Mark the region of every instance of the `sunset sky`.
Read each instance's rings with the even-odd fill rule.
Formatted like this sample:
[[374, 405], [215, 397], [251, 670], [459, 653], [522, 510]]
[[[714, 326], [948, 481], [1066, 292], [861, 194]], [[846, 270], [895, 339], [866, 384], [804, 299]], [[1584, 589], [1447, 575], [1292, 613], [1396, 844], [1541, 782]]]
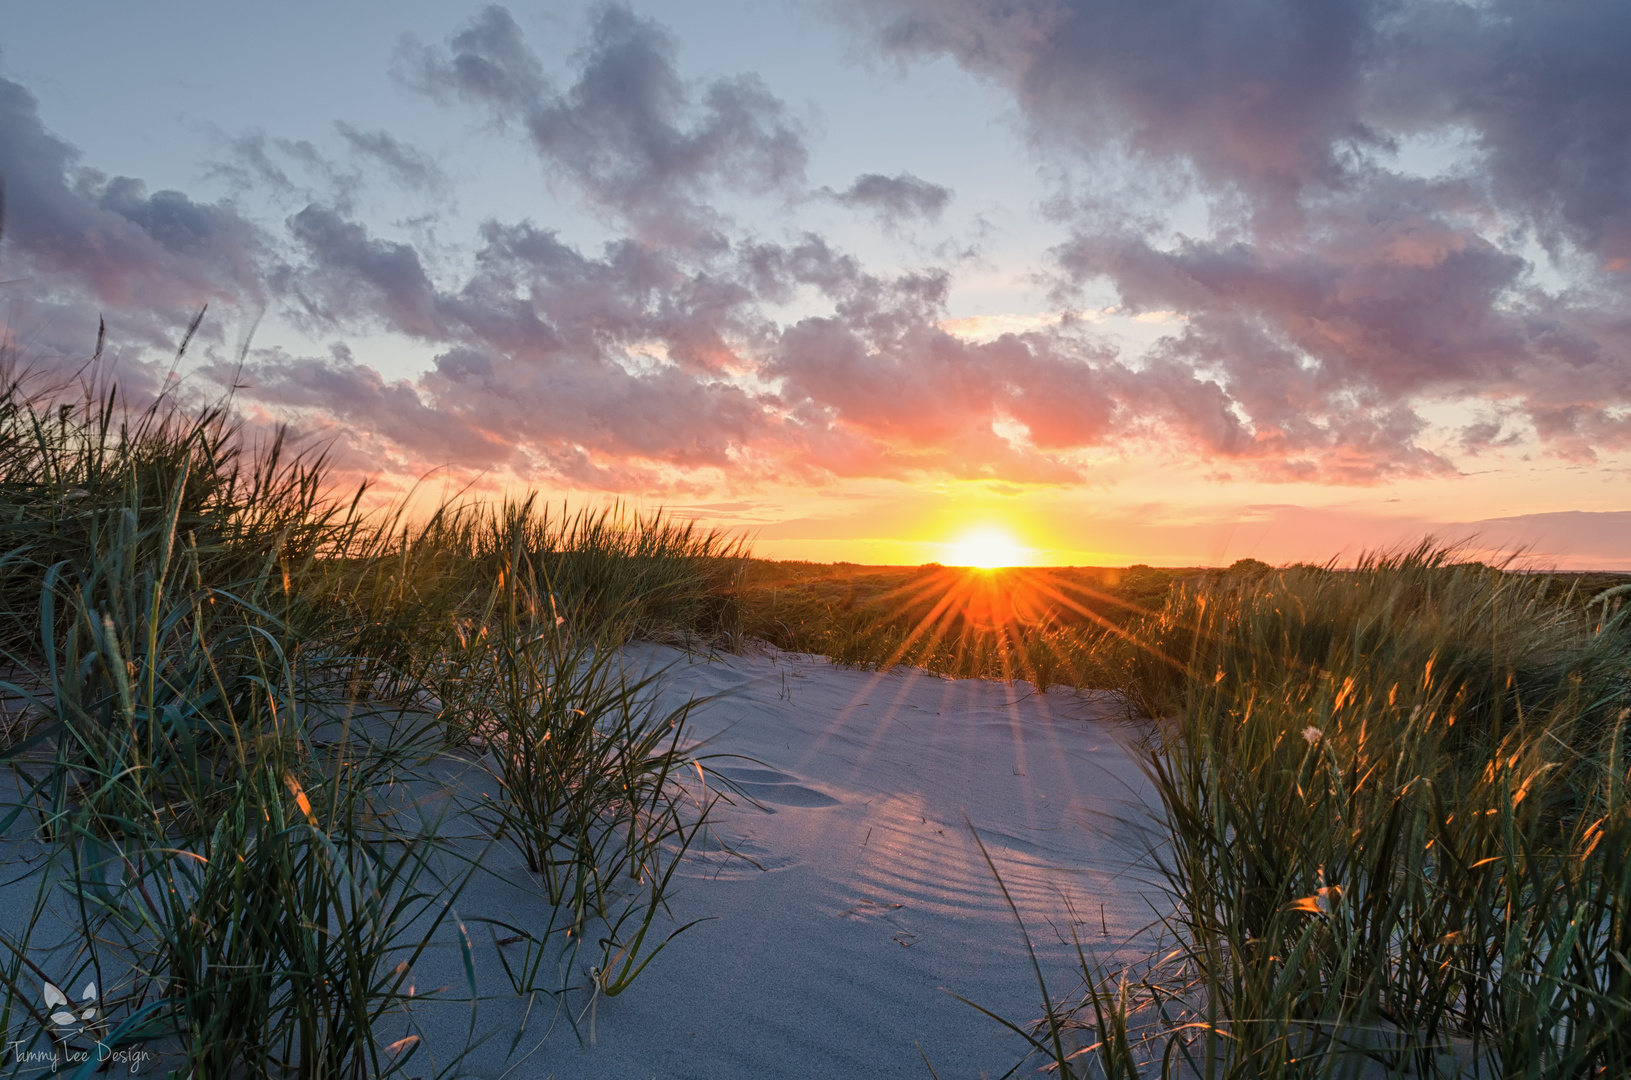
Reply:
[[949, 561], [970, 532], [1001, 525], [1036, 564], [1316, 562], [1434, 533], [1568, 567], [1631, 568], [1631, 7], [1622, 0], [1367, 3], [1245, 0], [910, 0], [472, 5], [447, 2], [101, 3], [12, 4], [0, 29], [0, 313], [16, 362], [46, 378], [84, 365], [105, 317], [112, 369], [134, 400], [157, 392], [192, 314], [210, 308], [181, 369], [181, 394], [213, 401], [229, 388], [252, 436], [281, 423], [384, 491], [533, 488], [578, 503], [615, 498], [750, 532], [761, 556], [898, 563]]

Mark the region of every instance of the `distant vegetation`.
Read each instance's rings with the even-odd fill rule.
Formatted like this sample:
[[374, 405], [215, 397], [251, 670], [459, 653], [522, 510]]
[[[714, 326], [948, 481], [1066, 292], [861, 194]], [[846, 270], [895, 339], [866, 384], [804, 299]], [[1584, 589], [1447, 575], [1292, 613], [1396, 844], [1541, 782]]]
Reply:
[[984, 571], [929, 565], [915, 568], [753, 561], [743, 575], [739, 592], [744, 632], [785, 649], [826, 655], [842, 663], [863, 666], [920, 666], [948, 676], [1025, 679], [1042, 685], [1103, 686], [1115, 684], [1118, 676], [1106, 668], [1100, 642], [1161, 605], [1175, 582], [1205, 570], [1175, 570], [1138, 566], [1126, 568], [1015, 568]]
[[[1172, 614], [1166, 609], [1178, 590], [1191, 597], [1215, 587], [1262, 584], [1286, 571], [1313, 579], [1349, 573], [1333, 567], [1299, 566], [1282, 572], [1249, 557], [1226, 568], [1067, 567], [972, 570], [940, 566], [898, 567], [750, 560], [735, 591], [742, 633], [788, 650], [823, 654], [841, 663], [868, 667], [919, 666], [948, 676], [1024, 679], [1045, 688], [1051, 685], [1123, 690], [1147, 706], [1161, 669], [1178, 672], [1184, 665], [1150, 659], [1171, 654]], [[1631, 581], [1631, 575], [1610, 573], [1543, 574], [1509, 573], [1534, 591], [1537, 601], [1581, 608], [1602, 591]], [[1451, 552], [1437, 552], [1436, 558], [1448, 563]], [[1463, 563], [1469, 571], [1482, 563]]]

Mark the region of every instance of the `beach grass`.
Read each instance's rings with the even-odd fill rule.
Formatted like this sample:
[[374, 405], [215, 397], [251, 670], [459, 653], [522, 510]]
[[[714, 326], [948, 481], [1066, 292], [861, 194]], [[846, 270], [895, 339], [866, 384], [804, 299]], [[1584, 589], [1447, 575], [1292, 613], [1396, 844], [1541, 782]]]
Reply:
[[[12, 890], [33, 890], [16, 923], [0, 931], [0, 1021], [13, 1071], [105, 1053], [158, 1056], [179, 1075], [383, 1076], [422, 1071], [414, 1009], [426, 996], [416, 974], [428, 951], [454, 955], [466, 974], [443, 994], [478, 1000], [471, 933], [457, 906], [494, 845], [516, 842], [529, 854], [535, 893], [560, 916], [530, 930], [533, 953], [551, 950], [553, 983], [530, 979], [527, 991], [620, 993], [664, 943], [652, 929], [678, 858], [705, 816], [679, 779], [685, 709], [655, 711], [650, 677], [628, 678], [616, 662], [618, 646], [640, 637], [728, 647], [738, 632], [730, 589], [744, 550], [719, 534], [618, 509], [549, 511], [538, 499], [443, 505], [422, 518], [371, 506], [366, 488], [337, 492], [322, 454], [293, 452], [284, 438], [249, 447], [223, 405], [188, 411], [169, 399], [128, 411], [112, 385], [43, 386], [14, 371], [0, 381], [0, 693], [6, 705], [4, 759], [16, 790], [2, 811]], [[458, 769], [495, 772], [501, 797], [470, 809]], [[485, 832], [448, 838], [445, 820], [463, 809]]]
[[1142, 965], [1116, 967], [1081, 952], [1082, 989], [1063, 1003], [1052, 997], [1032, 1047], [1065, 1076], [1330, 1077], [1334, 1076], [1615, 1077], [1631, 1073], [1631, 809], [1627, 799], [1628, 631], [1620, 586], [1586, 597], [1566, 581], [1457, 561], [1453, 550], [1427, 542], [1411, 550], [1365, 557], [1351, 570], [1304, 567], [1181, 585], [1158, 612], [1133, 625], [1129, 689], [1157, 721], [1144, 754], [1165, 834], [1153, 851], [1171, 905], [1164, 924], [1169, 948]]

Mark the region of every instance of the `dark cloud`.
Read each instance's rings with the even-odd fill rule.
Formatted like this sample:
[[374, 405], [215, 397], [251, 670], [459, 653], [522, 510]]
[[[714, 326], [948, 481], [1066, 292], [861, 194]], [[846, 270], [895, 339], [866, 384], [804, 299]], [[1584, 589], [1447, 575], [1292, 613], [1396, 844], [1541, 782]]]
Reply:
[[347, 219], [335, 210], [312, 204], [288, 220], [289, 230], [310, 261], [290, 289], [306, 313], [327, 326], [365, 323], [376, 319], [389, 328], [418, 338], [440, 339], [446, 332], [437, 310], [438, 298], [413, 245], [373, 239], [364, 226]]
[[1496, 0], [1478, 4], [1413, 0], [1336, 0], [1318, 5], [1289, 0], [1180, 0], [1159, 4], [1126, 4], [1110, 0], [887, 0], [852, 8], [882, 48], [907, 55], [944, 55], [1011, 90], [1042, 145], [1096, 154], [1114, 146], [1144, 161], [1190, 172], [1206, 189], [1239, 193], [1270, 218], [1294, 218], [1307, 191], [1364, 188], [1375, 164], [1391, 162], [1403, 139], [1434, 133], [1468, 138], [1479, 154], [1475, 167], [1501, 206], [1612, 261], [1631, 248], [1631, 70], [1623, 61], [1624, 43], [1631, 38], [1631, 9], [1616, 0]]
[[1423, 3], [1406, 6], [1386, 26], [1385, 49], [1378, 52], [1367, 81], [1367, 105], [1381, 123], [1404, 132], [1452, 128], [1470, 134], [1482, 156], [1480, 166], [1499, 205], [1525, 215], [1547, 240], [1572, 242], [1621, 275], [1631, 270], [1631, 67], [1625, 63], [1625, 43], [1631, 40], [1631, 7], [1613, 0], [1577, 0], [1563, 4], [1537, 0], [1501, 0], [1486, 4]]
[[907, 172], [891, 177], [874, 173], [861, 175], [845, 190], [837, 193], [824, 188], [822, 192], [841, 204], [871, 211], [888, 225], [914, 216], [936, 221], [954, 196], [951, 189], [921, 179]]
[[171, 358], [192, 317], [207, 303], [215, 314], [194, 343], [194, 355], [219, 344], [222, 312], [258, 308], [266, 296], [260, 273], [265, 237], [228, 202], [203, 202], [175, 190], [150, 191], [138, 178], [107, 175], [83, 165], [79, 152], [44, 127], [34, 95], [18, 84], [0, 78], [0, 192], [4, 197], [4, 233], [0, 237], [0, 300], [4, 305], [4, 324], [0, 326], [0, 353], [45, 385], [56, 385], [88, 369], [103, 319], [107, 335], [99, 376], [116, 375], [126, 402], [142, 405], [162, 388]]
[[407, 46], [402, 66], [406, 81], [433, 95], [460, 98], [486, 107], [497, 122], [520, 125], [552, 172], [574, 182], [593, 205], [620, 215], [645, 238], [688, 245], [721, 243], [722, 217], [707, 201], [715, 190], [759, 195], [792, 188], [802, 179], [807, 155], [800, 126], [757, 76], [745, 75], [698, 84], [686, 83], [676, 70], [676, 42], [664, 28], [619, 6], [599, 7], [577, 62], [577, 79], [565, 91], [554, 91], [508, 10], [493, 5], [452, 38], [446, 50]]

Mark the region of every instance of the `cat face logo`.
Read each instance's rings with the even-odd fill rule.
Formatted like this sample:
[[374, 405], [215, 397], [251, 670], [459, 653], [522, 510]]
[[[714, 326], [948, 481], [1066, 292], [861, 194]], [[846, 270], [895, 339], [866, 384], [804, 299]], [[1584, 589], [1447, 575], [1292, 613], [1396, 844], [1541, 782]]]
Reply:
[[64, 992], [49, 981], [43, 983], [43, 997], [51, 1022], [59, 1027], [64, 1035], [79, 1033], [82, 1027], [92, 1024], [98, 1014], [97, 1001], [97, 987], [94, 981], [88, 982], [81, 994], [79, 1005], [73, 1006]]

